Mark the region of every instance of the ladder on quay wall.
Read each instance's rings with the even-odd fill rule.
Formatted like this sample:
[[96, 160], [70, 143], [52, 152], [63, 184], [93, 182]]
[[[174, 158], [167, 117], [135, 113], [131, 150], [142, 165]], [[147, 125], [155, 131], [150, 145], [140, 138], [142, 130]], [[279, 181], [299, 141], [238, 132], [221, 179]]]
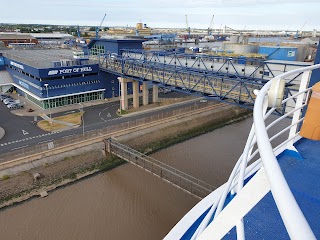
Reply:
[[106, 150], [110, 153], [119, 157], [126, 161], [131, 163], [145, 170], [175, 186], [199, 198], [204, 198], [214, 190], [217, 189], [216, 188], [204, 182], [189, 175], [170, 166], [150, 157], [116, 141], [116, 140], [110, 138], [106, 140]]

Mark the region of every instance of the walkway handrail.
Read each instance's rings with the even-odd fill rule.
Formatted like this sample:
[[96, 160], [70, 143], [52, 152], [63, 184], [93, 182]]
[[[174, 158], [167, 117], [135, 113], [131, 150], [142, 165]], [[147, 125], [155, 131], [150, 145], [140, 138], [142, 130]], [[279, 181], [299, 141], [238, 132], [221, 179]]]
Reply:
[[[251, 176], [263, 166], [270, 185], [271, 190], [284, 223], [290, 237], [294, 239], [315, 239], [312, 231], [296, 202], [283, 175], [275, 155], [279, 154], [286, 147], [292, 150], [294, 141], [298, 139], [299, 135], [298, 126], [304, 119], [301, 115], [303, 108], [307, 106], [311, 88], [307, 88], [310, 72], [312, 70], [320, 68], [320, 64], [312, 66], [296, 69], [278, 76], [269, 82], [258, 92], [254, 108], [254, 121], [243, 153], [238, 160], [226, 184], [223, 192], [218, 200], [212, 204], [211, 208], [192, 237], [192, 240], [197, 239], [207, 227], [214, 214], [214, 220], [219, 217], [226, 204], [226, 200], [229, 195], [241, 194], [244, 181], [247, 177]], [[265, 120], [277, 109], [276, 105], [267, 111], [268, 99], [276, 99], [269, 90], [273, 81], [277, 84], [283, 78], [296, 74], [300, 75], [303, 72], [299, 91], [281, 101], [281, 105], [286, 105], [289, 101], [293, 102], [296, 99], [294, 108], [275, 120], [266, 127]], [[273, 136], [268, 136], [267, 131], [276, 124], [293, 114], [292, 122], [280, 131], [277, 128], [277, 133]], [[272, 141], [287, 131], [290, 131], [288, 138], [275, 147], [270, 146]], [[237, 220], [240, 221], [236, 224], [238, 239], [244, 239], [244, 226], [241, 218]], [[249, 162], [255, 158], [260, 153], [260, 158], [247, 167]], [[222, 236], [229, 231], [221, 233], [222, 230], [215, 228], [215, 230], [220, 232]], [[255, 145], [259, 148], [252, 152]], [[276, 96], [279, 93], [272, 93]]]
[[[277, 206], [286, 228], [291, 239], [316, 239], [310, 227], [296, 201], [281, 170], [281, 169], [275, 155], [269, 139], [264, 119], [265, 112], [263, 110], [263, 106], [268, 99], [266, 98], [272, 82], [270, 80], [260, 91], [256, 99], [254, 107], [254, 112], [253, 116], [254, 120], [255, 133], [260, 154], [265, 171], [268, 178], [271, 190]], [[300, 68], [280, 75], [275, 78], [279, 81], [282, 78], [298, 73], [300, 73], [320, 68], [320, 64], [319, 64], [308, 67]]]

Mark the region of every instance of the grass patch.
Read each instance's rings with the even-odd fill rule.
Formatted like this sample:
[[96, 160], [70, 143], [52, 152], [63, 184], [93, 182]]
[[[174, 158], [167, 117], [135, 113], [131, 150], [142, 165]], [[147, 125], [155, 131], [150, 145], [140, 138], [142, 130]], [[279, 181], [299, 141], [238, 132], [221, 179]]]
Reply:
[[[46, 120], [42, 120], [37, 123], [37, 126], [41, 129], [45, 131], [49, 131], [49, 132], [58, 130], [63, 129], [68, 127], [68, 126], [63, 124], [52, 122], [52, 123]], [[85, 113], [83, 112], [79, 112], [71, 114], [70, 114], [54, 118], [52, 119], [57, 120], [74, 124], [79, 125], [81, 124], [82, 120], [82, 115]]]
[[85, 112], [78, 112], [76, 113], [66, 115], [62, 116], [60, 116], [53, 119], [57, 120], [62, 121], [75, 124], [78, 125], [80, 125], [82, 121], [82, 119], [81, 118], [84, 113]]
[[5, 175], [4, 176], [3, 175], [1, 179], [3, 180], [6, 180], [10, 178], [10, 176], [9, 175]]
[[77, 173], [72, 173], [66, 178], [72, 179], [76, 179], [77, 177]]
[[173, 145], [187, 140], [212, 131], [216, 129], [220, 128], [235, 122], [241, 121], [248, 117], [252, 116], [252, 113], [248, 114], [248, 112], [244, 112], [246, 113], [239, 114], [236, 119], [235, 116], [231, 116], [225, 119], [218, 121], [213, 121], [194, 128], [187, 131], [182, 132], [174, 136], [164, 138], [158, 141], [148, 144], [143, 147], [138, 149], [138, 151], [142, 152], [145, 154], [150, 154]]
[[123, 115], [123, 114], [127, 114], [129, 112], [127, 111], [122, 109], [120, 110], [119, 108], [118, 113], [118, 114]]

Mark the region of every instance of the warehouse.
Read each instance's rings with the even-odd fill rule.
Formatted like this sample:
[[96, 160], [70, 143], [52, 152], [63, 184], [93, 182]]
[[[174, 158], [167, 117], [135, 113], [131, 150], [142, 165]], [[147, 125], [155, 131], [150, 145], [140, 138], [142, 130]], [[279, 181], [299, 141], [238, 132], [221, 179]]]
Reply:
[[38, 42], [38, 40], [34, 37], [29, 34], [25, 34], [7, 33], [3, 33], [1, 34], [0, 35], [0, 41], [4, 43], [5, 46], [7, 46], [11, 43], [32, 43], [37, 44]]
[[[4, 65], [0, 71], [0, 84], [3, 92], [13, 88], [21, 95], [38, 106], [43, 109], [54, 108], [82, 102], [113, 98], [119, 96], [119, 87], [118, 76], [113, 74], [108, 73], [100, 69], [98, 60], [94, 56], [98, 54], [109, 53], [114, 53], [119, 54], [121, 49], [128, 48], [142, 49], [142, 40], [135, 40], [125, 39], [119, 40], [93, 39], [89, 45], [88, 51], [94, 57], [90, 58], [82, 52], [75, 52], [69, 49], [56, 49], [0, 50], [1, 61]], [[128, 83], [128, 93], [132, 93], [132, 86]], [[100, 52], [95, 52], [98, 48]]]
[[20, 94], [35, 104], [44, 109], [49, 108], [49, 103], [51, 108], [54, 108], [77, 103], [114, 97], [118, 90], [118, 85], [116, 81], [110, 80], [110, 76], [104, 72], [100, 72], [98, 63], [87, 58], [74, 58], [74, 52], [71, 50], [59, 49], [49, 50], [1, 50], [5, 67], [5, 72], [9, 72], [11, 77], [11, 83], [6, 82], [1, 84], [14, 88]]

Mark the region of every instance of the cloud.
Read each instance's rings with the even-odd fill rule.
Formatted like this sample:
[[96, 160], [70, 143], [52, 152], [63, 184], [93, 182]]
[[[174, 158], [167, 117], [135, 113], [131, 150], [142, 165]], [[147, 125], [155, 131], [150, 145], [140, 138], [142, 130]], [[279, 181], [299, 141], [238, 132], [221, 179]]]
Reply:
[[151, 27], [185, 27], [185, 15], [188, 14], [189, 25], [193, 28], [207, 28], [211, 20], [212, 15], [214, 15], [214, 27], [225, 25], [242, 29], [245, 25], [247, 30], [251, 26], [261, 29], [265, 27], [269, 29], [280, 29], [284, 26], [290, 26], [296, 28], [302, 25], [308, 19], [305, 29], [311, 29], [315, 28], [320, 29], [318, 22], [318, 12], [320, 8], [320, 4], [319, 0], [284, 0], [198, 0], [160, 0], [156, 1], [144, 0], [138, 0], [134, 1], [130, 0], [62, 0], [28, 0], [28, 4], [21, 0], [15, 0], [15, 6], [3, 5], [0, 21], [6, 22], [29, 23], [37, 23], [85, 25], [99, 25], [104, 13], [108, 13], [103, 26], [124, 26], [128, 25], [134, 26], [140, 19]]

